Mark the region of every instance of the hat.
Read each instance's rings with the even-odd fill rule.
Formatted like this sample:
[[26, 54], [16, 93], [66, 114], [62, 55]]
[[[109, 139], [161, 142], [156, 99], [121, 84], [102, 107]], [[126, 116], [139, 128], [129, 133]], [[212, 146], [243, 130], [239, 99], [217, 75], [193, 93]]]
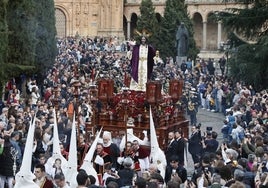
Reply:
[[33, 123], [30, 123], [27, 137], [23, 156], [21, 166], [19, 171], [16, 175], [15, 180], [16, 178], [15, 186], [13, 187], [18, 188], [16, 187], [25, 188], [23, 187], [32, 188], [38, 188], [34, 182], [33, 179], [35, 179], [35, 175], [31, 172], [32, 156], [32, 149], [34, 137], [35, 125], [35, 119], [34, 117]]
[[[67, 164], [67, 168], [65, 174], [66, 178], [70, 184], [70, 187], [77, 187], [76, 177], [77, 173], [77, 144], [76, 131], [75, 118], [75, 114], [74, 112], [73, 118], [71, 134], [69, 150], [68, 160]], [[81, 171], [83, 171], [83, 169], [78, 169]]]

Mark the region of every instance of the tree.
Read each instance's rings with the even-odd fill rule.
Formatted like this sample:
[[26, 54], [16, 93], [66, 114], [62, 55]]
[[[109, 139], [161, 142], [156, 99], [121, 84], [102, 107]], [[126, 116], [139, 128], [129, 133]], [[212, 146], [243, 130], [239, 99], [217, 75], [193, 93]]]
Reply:
[[189, 32], [189, 48], [188, 57], [195, 59], [199, 51], [196, 47], [195, 42], [193, 36], [193, 25], [187, 13], [187, 7], [183, 1], [175, 0], [167, 0], [165, 9], [164, 16], [159, 24], [155, 15], [155, 10], [153, 4], [151, 0], [143, 0], [140, 7], [140, 11], [141, 15], [138, 17], [137, 26], [137, 30], [140, 31], [143, 29], [147, 29], [147, 31], [153, 35], [149, 38], [150, 42], [154, 47], [160, 51], [162, 58], [169, 57], [176, 57], [176, 38], [175, 40], [176, 35], [176, 31], [179, 24], [183, 21]]
[[56, 40], [56, 29], [54, 4], [54, 0], [48, 0], [44, 1], [36, 0], [36, 5], [35, 9], [36, 11], [36, 15], [37, 27], [35, 32], [35, 36], [37, 40], [35, 54], [35, 61], [38, 66], [38, 71], [46, 70], [52, 66], [53, 66], [57, 53]]
[[35, 4], [33, 0], [24, 0], [22, 1], [9, 1], [7, 9], [8, 10], [7, 15], [7, 21], [9, 30], [11, 33], [8, 38], [9, 42], [8, 47], [8, 57], [7, 62], [20, 65], [34, 65], [35, 57], [35, 50], [36, 40], [35, 35], [36, 27], [37, 23], [35, 17]]
[[191, 20], [187, 12], [187, 6], [186, 6], [184, 1], [174, 0], [167, 0], [166, 3], [163, 20], [161, 23], [160, 33], [158, 37], [159, 43], [158, 45], [161, 52], [162, 56], [167, 57], [176, 57], [176, 39], [175, 39], [178, 26], [179, 26], [183, 21], [185, 25], [189, 32], [189, 49], [188, 56], [195, 60], [195, 58], [199, 52], [199, 51], [196, 47], [195, 41], [193, 35], [194, 34], [193, 29], [193, 25]]
[[[234, 49], [230, 61], [229, 61], [231, 69], [230, 68], [231, 76], [234, 81], [241, 81], [246, 84], [250, 84], [259, 89], [263, 89], [267, 87], [268, 81], [267, 77], [268, 69], [267, 65], [268, 57], [268, 30], [267, 26], [268, 14], [268, 2], [264, 0], [239, 0], [238, 3], [242, 3], [243, 7], [241, 8], [236, 8], [228, 9], [223, 12], [219, 12], [219, 17], [223, 22], [224, 26], [229, 30], [231, 34], [230, 36], [237, 36], [235, 37], [230, 37], [231, 43], [235, 45], [231, 48]], [[236, 40], [241, 40], [245, 43], [237, 43]]]
[[[137, 22], [137, 26], [136, 31], [137, 29], [136, 35], [135, 38], [138, 42], [140, 39], [140, 35], [141, 34], [145, 34], [141, 32], [146, 32], [148, 35], [147, 37], [151, 44], [152, 44], [155, 48], [157, 43], [156, 40], [156, 32], [158, 32], [159, 27], [158, 22], [155, 15], [155, 9], [151, 0], [142, 0], [140, 8], [140, 15], [138, 18]], [[141, 33], [139, 35], [137, 32], [139, 32]]]
[[45, 70], [53, 65], [57, 53], [56, 44], [56, 29], [55, 24], [54, 1], [52, 0], [41, 1], [35, 0], [15, 0], [17, 1], [2, 0], [0, 3], [0, 52], [0, 81], [1, 79], [0, 87], [3, 88], [4, 84], [12, 77], [17, 77], [21, 74], [26, 74], [31, 75], [35, 73], [42, 74]]
[[5, 1], [0, 1], [0, 68], [1, 66], [0, 73], [0, 89], [1, 89], [0, 93], [1, 93], [4, 83], [3, 81], [6, 79], [4, 79], [5, 75], [5, 69], [4, 65], [7, 59], [7, 55], [8, 37], [8, 28], [6, 19], [7, 13], [7, 5], [8, 1], [7, 0]]

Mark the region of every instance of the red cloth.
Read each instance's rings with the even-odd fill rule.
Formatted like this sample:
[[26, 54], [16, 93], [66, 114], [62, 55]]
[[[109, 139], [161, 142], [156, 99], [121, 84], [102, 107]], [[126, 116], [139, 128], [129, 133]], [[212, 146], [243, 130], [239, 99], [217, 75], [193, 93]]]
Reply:
[[110, 146], [106, 147], [103, 147], [104, 152], [110, 155], [111, 154], [110, 147]]
[[47, 102], [51, 96], [53, 94], [49, 91], [46, 91], [44, 95], [44, 101]]
[[149, 156], [150, 154], [150, 152], [146, 149], [142, 147], [139, 147], [138, 151], [137, 149], [138, 155], [136, 156], [140, 159], [143, 159]]
[[54, 188], [54, 186], [51, 180], [49, 180], [46, 178], [45, 182], [42, 187], [41, 185], [40, 188]]

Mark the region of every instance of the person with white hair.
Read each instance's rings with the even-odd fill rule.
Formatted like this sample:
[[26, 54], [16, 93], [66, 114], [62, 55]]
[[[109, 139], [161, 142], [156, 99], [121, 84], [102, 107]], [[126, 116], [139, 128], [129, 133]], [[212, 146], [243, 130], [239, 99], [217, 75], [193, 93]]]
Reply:
[[105, 167], [110, 164], [112, 163], [112, 161], [110, 155], [104, 151], [104, 149], [103, 144], [99, 143], [97, 143], [96, 150], [94, 158], [94, 167], [97, 173], [103, 175]]
[[237, 160], [238, 154], [239, 153], [235, 150], [230, 148], [227, 148], [226, 144], [222, 144], [221, 146], [222, 156], [225, 164], [227, 164], [234, 161], [235, 160]]
[[120, 151], [117, 145], [112, 142], [112, 140], [111, 133], [107, 131], [104, 131], [103, 135], [102, 139], [103, 137], [103, 148], [104, 152], [106, 152], [110, 157], [112, 161], [112, 167], [116, 168], [117, 170], [118, 166], [117, 163], [117, 159], [120, 155]]
[[120, 178], [120, 187], [128, 186], [132, 186], [132, 182], [135, 172], [133, 169], [133, 161], [130, 157], [126, 157], [123, 162], [123, 164], [124, 168], [118, 171], [118, 174]]

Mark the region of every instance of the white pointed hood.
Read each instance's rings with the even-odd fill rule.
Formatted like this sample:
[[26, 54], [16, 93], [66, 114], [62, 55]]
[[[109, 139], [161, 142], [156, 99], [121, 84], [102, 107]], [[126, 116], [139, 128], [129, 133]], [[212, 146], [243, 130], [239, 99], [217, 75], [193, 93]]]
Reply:
[[51, 157], [49, 158], [47, 162], [48, 168], [52, 168], [53, 165], [56, 159], [61, 159], [61, 167], [63, 171], [64, 175], [65, 175], [66, 168], [67, 164], [67, 160], [62, 156], [60, 149], [60, 144], [59, 140], [58, 129], [56, 115], [55, 108], [53, 111], [54, 118], [53, 135], [53, 153]]
[[32, 180], [36, 178], [34, 174], [31, 171], [32, 156], [33, 146], [34, 137], [35, 125], [35, 120], [36, 118], [34, 116], [33, 124], [31, 120], [29, 128], [23, 156], [22, 164], [20, 168], [20, 171], [17, 173], [15, 178], [16, 182], [14, 188], [39, 188], [39, 186]]
[[101, 129], [98, 133], [95, 139], [86, 155], [83, 161], [83, 163], [80, 168], [80, 169], [84, 169], [87, 173], [89, 175], [91, 175], [95, 177], [96, 179], [96, 185], [100, 185], [99, 184], [97, 173], [92, 164], [92, 160], [94, 153], [96, 149], [97, 144], [100, 137], [101, 131], [102, 133], [102, 127]]
[[150, 158], [150, 162], [157, 165], [158, 169], [159, 170], [162, 177], [165, 178], [165, 170], [167, 165], [166, 158], [165, 154], [164, 153], [159, 146], [158, 140], [157, 137], [155, 128], [152, 114], [151, 107], [150, 108], [150, 135], [151, 149]]
[[[133, 130], [132, 128], [128, 129], [127, 130], [127, 141], [134, 142], [132, 141], [137, 140], [140, 145], [148, 145], [148, 141], [144, 140], [142, 140], [136, 136], [134, 135]], [[121, 152], [122, 151], [124, 150], [126, 141], [125, 136], [123, 136], [119, 146]]]
[[76, 130], [75, 119], [75, 115], [74, 113], [73, 119], [72, 130], [71, 135], [70, 146], [68, 159], [66, 171], [65, 176], [66, 181], [67, 181], [70, 183], [70, 187], [77, 187], [77, 183], [76, 178], [78, 172], [77, 171], [77, 147]]

